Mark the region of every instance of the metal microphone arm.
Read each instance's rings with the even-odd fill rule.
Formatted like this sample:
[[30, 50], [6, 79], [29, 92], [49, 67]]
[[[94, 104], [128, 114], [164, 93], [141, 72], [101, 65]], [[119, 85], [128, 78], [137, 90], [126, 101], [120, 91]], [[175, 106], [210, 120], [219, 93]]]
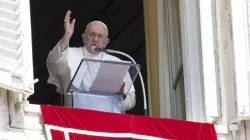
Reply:
[[[140, 80], [142, 85], [143, 96], [144, 102], [144, 116], [148, 116], [147, 104], [146, 95], [144, 83], [140, 70], [139, 70], [137, 66], [137, 69], [139, 73]], [[119, 51], [112, 50], [106, 49], [106, 52], [109, 53], [119, 54], [124, 56], [128, 58], [135, 64], [137, 64], [133, 58], [127, 54]]]

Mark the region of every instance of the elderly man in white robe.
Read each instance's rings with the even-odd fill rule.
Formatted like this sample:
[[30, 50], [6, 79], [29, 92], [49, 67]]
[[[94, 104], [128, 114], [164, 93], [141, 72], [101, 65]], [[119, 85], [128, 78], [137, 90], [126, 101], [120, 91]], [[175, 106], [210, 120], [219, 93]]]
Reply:
[[[102, 48], [105, 48], [109, 42], [108, 35], [108, 29], [105, 24], [99, 21], [93, 21], [87, 25], [85, 31], [82, 35], [84, 46], [79, 48], [73, 47], [69, 47], [69, 42], [72, 35], [74, 31], [74, 26], [77, 19], [70, 20], [71, 11], [67, 11], [64, 21], [64, 26], [65, 32], [62, 38], [50, 52], [47, 59], [47, 65], [49, 76], [48, 83], [53, 84], [57, 87], [57, 92], [66, 95], [68, 94], [66, 90], [70, 83], [82, 58], [113, 61], [122, 61], [116, 57], [103, 52], [99, 53], [100, 52], [94, 52], [90, 49], [92, 45]], [[121, 87], [120, 94], [126, 94], [124, 100], [120, 103], [125, 111], [132, 109], [136, 103], [136, 99], [134, 86], [130, 87], [131, 83], [127, 80], [129, 75], [124, 77], [124, 83]], [[81, 86], [89, 88], [93, 84], [93, 79], [98, 71], [94, 65], [89, 65], [90, 69], [89, 74], [88, 72], [89, 77], [84, 76], [82, 82]], [[64, 106], [71, 107], [72, 101], [68, 96], [64, 96]], [[128, 92], [124, 92], [124, 90], [130, 88]]]

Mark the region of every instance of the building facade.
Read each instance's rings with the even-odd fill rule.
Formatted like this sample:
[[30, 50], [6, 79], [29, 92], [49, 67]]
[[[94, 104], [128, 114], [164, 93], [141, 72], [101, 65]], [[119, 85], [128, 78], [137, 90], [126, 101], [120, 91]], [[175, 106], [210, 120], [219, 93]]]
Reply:
[[[189, 1], [181, 0], [177, 1], [173, 0], [167, 1], [159, 0], [157, 1], [144, 1], [147, 48], [148, 64], [148, 70], [150, 74], [148, 77], [149, 91], [150, 115], [154, 116], [167, 117], [202, 122], [209, 122], [215, 124], [215, 126], [219, 139], [225, 139], [229, 140], [238, 139], [249, 139], [250, 132], [248, 119], [249, 115], [249, 21], [249, 9], [248, 5], [249, 1], [244, 0], [240, 1], [228, 0], [213, 0], [209, 1], [203, 0], [193, 0]], [[178, 74], [178, 70], [183, 63], [183, 72], [179, 79], [178, 86], [174, 90], [173, 85]]]
[[[232, 140], [241, 140], [250, 139], [250, 124], [248, 120], [250, 113], [249, 106], [250, 102], [249, 77], [250, 59], [249, 52], [249, 36], [250, 32], [249, 25], [249, 0], [167, 0], [144, 0], [144, 12], [146, 39], [148, 82], [148, 90], [149, 110], [150, 116], [174, 118], [179, 119], [202, 122], [207, 122], [215, 124], [216, 131], [219, 139]], [[45, 139], [39, 105], [32, 105], [27, 102], [27, 98], [34, 92], [34, 84], [38, 80], [34, 80], [32, 70], [32, 50], [30, 30], [30, 13], [27, 7], [29, 3], [23, 0], [19, 1], [12, 1], [0, 0], [0, 28], [0, 75], [1, 73], [0, 84], [1, 88], [0, 93], [0, 139], [9, 139], [13, 136], [26, 139], [30, 138]]]

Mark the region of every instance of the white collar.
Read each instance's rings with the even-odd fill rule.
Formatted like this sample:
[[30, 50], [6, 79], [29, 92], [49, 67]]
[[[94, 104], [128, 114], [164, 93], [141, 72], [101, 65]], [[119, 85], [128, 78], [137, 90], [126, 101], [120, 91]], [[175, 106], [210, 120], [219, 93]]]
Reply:
[[92, 59], [90, 58], [95, 59], [102, 59], [103, 53], [104, 52], [99, 53], [98, 55], [94, 55], [88, 52], [88, 49], [87, 51], [86, 46], [84, 46], [83, 49], [83, 53], [84, 57], [88, 58]]

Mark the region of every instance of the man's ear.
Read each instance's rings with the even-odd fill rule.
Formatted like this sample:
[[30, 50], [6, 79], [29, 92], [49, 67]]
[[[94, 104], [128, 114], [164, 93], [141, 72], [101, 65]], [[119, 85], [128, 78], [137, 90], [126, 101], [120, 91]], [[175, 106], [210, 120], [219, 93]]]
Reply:
[[104, 48], [107, 48], [105, 47], [109, 44], [110, 40], [109, 38], [106, 38], [106, 44]]
[[86, 39], [86, 34], [84, 32], [82, 35], [83, 42], [85, 45]]

